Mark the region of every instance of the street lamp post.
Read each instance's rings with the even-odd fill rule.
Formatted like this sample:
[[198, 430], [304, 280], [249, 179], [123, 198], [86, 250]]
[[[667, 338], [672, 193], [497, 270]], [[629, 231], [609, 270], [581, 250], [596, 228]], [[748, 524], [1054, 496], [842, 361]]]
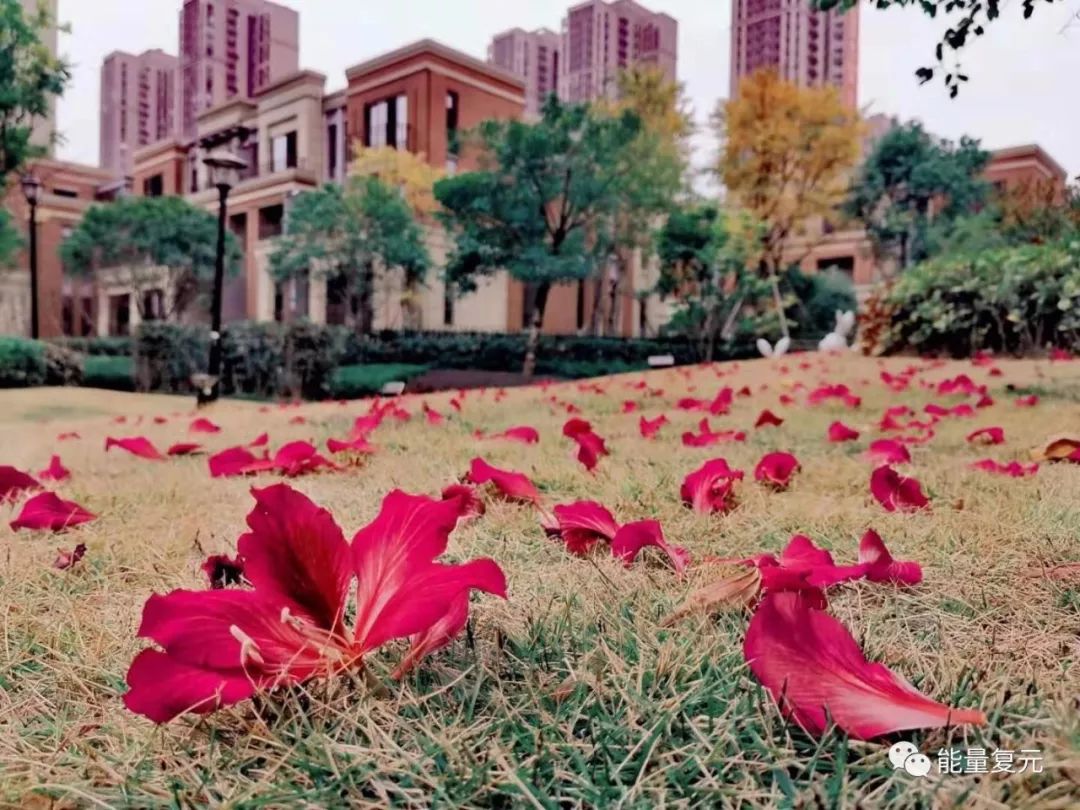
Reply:
[[37, 232], [36, 210], [40, 199], [41, 187], [41, 181], [32, 173], [26, 173], [21, 180], [22, 188], [30, 210], [29, 223], [29, 264], [31, 288], [31, 337], [35, 340], [39, 338], [38, 283]]
[[212, 298], [211, 328], [208, 370], [208, 391], [201, 387], [196, 400], [201, 404], [215, 401], [220, 395], [222, 306], [224, 277], [227, 198], [230, 190], [239, 181], [239, 174], [247, 165], [243, 159], [229, 152], [215, 151], [203, 160], [209, 171], [210, 183], [217, 188], [219, 193], [218, 226], [215, 271]]

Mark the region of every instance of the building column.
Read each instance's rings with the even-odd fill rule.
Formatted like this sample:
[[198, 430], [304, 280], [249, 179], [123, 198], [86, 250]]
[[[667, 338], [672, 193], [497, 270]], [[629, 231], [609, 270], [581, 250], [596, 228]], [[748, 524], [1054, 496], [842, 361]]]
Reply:
[[324, 273], [310, 275], [308, 282], [308, 310], [307, 317], [313, 324], [325, 324], [326, 320], [327, 298], [327, 281]]

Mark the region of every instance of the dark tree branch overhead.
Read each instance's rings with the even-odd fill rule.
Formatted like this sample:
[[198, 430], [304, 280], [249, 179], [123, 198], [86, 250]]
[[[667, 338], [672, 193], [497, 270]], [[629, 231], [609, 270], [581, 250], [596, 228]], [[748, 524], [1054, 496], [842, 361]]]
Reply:
[[[940, 14], [946, 27], [940, 38], [934, 46], [933, 54], [935, 64], [917, 68], [915, 75], [923, 85], [940, 75], [951, 97], [957, 97], [961, 85], [970, 79], [960, 66], [960, 52], [973, 39], [983, 36], [989, 26], [1000, 19], [1002, 4], [1000, 0], [872, 0], [872, 5], [879, 10], [914, 7], [935, 20]], [[834, 9], [845, 11], [855, 6], [859, 0], [809, 0], [811, 7], [823, 11]], [[1064, 2], [1065, 0], [1021, 0], [1019, 7], [1022, 20], [1030, 19], [1037, 6]]]

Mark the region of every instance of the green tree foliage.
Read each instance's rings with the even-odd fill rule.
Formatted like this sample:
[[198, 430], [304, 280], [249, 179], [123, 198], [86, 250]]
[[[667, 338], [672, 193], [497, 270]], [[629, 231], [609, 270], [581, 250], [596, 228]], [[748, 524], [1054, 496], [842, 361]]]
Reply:
[[672, 330], [688, 334], [695, 342], [706, 361], [712, 360], [721, 341], [731, 339], [744, 302], [768, 290], [766, 284], [747, 271], [753, 250], [753, 239], [745, 239], [737, 229], [731, 229], [724, 214], [712, 203], [698, 203], [674, 209], [658, 233], [657, 250], [660, 261], [660, 275], [655, 291], [663, 297], [675, 297], [679, 305], [671, 325]]
[[359, 332], [370, 332], [373, 324], [373, 296], [378, 272], [399, 267], [404, 273], [404, 288], [409, 290], [422, 280], [430, 264], [421, 229], [410, 206], [402, 194], [373, 175], [350, 178], [344, 186], [329, 184], [296, 197], [290, 210], [285, 233], [280, 237], [271, 256], [271, 273], [279, 280], [316, 276], [342, 281], [348, 314]]
[[894, 128], [881, 137], [861, 167], [852, 185], [845, 205], [846, 213], [862, 221], [880, 257], [892, 257], [902, 269], [931, 256], [932, 244], [928, 234], [932, 221], [939, 230], [987, 201], [990, 185], [980, 176], [990, 156], [975, 140], [964, 136], [958, 144], [932, 137], [916, 121]]
[[527, 321], [530, 325], [523, 373], [531, 375], [535, 368], [537, 343], [551, 285], [582, 280], [591, 276], [597, 265], [596, 241], [599, 230], [614, 216], [627, 183], [634, 175], [631, 146], [642, 130], [640, 117], [627, 109], [614, 115], [597, 115], [585, 105], [564, 105], [553, 97], [548, 99], [539, 122], [486, 120], [473, 135], [482, 153], [482, 169], [442, 179], [435, 186], [435, 195], [445, 210], [439, 215], [456, 241], [446, 269], [447, 283], [464, 292], [475, 288], [477, 278], [503, 269], [529, 286]]
[[[973, 39], [983, 36], [989, 26], [1000, 18], [1002, 0], [874, 0], [873, 5], [880, 10], [899, 8], [916, 8], [933, 19], [937, 19], [940, 13], [945, 30], [934, 46], [934, 66], [922, 66], [916, 70], [916, 76], [923, 85], [940, 75], [951, 97], [956, 97], [960, 88], [969, 78], [960, 67], [959, 60], [960, 51]], [[824, 11], [836, 8], [845, 11], [856, 6], [858, 0], [809, 0], [813, 8]], [[1022, 0], [1018, 5], [1007, 10], [1014, 14], [1020, 14], [1024, 20], [1030, 19], [1036, 7], [1047, 3], [1056, 3], [1064, 0], [1044, 0], [1043, 4], [1034, 0]]]
[[35, 120], [47, 116], [54, 98], [62, 94], [71, 76], [69, 65], [51, 54], [41, 40], [41, 34], [54, 23], [43, 5], [34, 13], [25, 12], [18, 0], [0, 0], [0, 173], [0, 185], [6, 186], [9, 176], [20, 170], [27, 160], [43, 154], [44, 148], [30, 143]]
[[[217, 241], [217, 221], [214, 216], [179, 197], [127, 197], [110, 203], [92, 206], [78, 225], [61, 245], [60, 254], [66, 271], [74, 275], [86, 276], [108, 270], [115, 280], [132, 288], [143, 319], [150, 314], [142, 310], [145, 292], [162, 289], [166, 309], [163, 315], [168, 320], [181, 316], [197, 299], [214, 273]], [[226, 271], [235, 274], [241, 263], [241, 249], [233, 234], [226, 232]]]
[[23, 243], [22, 237], [15, 226], [11, 214], [6, 210], [0, 208], [0, 266], [8, 265]]

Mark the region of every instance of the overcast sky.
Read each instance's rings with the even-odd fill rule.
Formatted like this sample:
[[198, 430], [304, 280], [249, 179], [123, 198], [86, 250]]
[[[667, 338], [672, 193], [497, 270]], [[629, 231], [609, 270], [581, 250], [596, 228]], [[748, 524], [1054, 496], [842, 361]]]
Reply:
[[[956, 100], [950, 100], [940, 82], [920, 87], [912, 76], [915, 69], [927, 62], [942, 22], [929, 20], [912, 8], [879, 11], [864, 3], [861, 13], [859, 104], [870, 113], [880, 112], [921, 119], [930, 130], [953, 139], [967, 132], [991, 148], [1037, 141], [1074, 176], [1080, 173], [1080, 19], [1080, 0], [1038, 5], [1033, 19], [1021, 21], [1018, 0], [1004, 0], [1002, 16], [986, 36], [969, 47], [963, 66], [972, 79]], [[419, 38], [432, 37], [482, 59], [492, 34], [513, 26], [557, 28], [571, 0], [281, 0], [301, 13], [301, 65], [327, 74], [329, 91], [345, 85], [344, 68]], [[115, 48], [135, 52], [155, 47], [177, 53], [179, 0], [59, 0], [59, 16], [72, 30], [61, 38], [60, 49], [74, 64], [74, 80], [59, 105], [59, 126], [65, 141], [58, 150], [61, 158], [97, 164], [100, 66], [104, 56]], [[679, 21], [678, 73], [701, 125], [718, 100], [727, 95], [729, 78], [730, 0], [643, 0], [644, 5], [670, 14]], [[715, 144], [704, 132], [696, 138], [698, 164], [706, 161]]]

